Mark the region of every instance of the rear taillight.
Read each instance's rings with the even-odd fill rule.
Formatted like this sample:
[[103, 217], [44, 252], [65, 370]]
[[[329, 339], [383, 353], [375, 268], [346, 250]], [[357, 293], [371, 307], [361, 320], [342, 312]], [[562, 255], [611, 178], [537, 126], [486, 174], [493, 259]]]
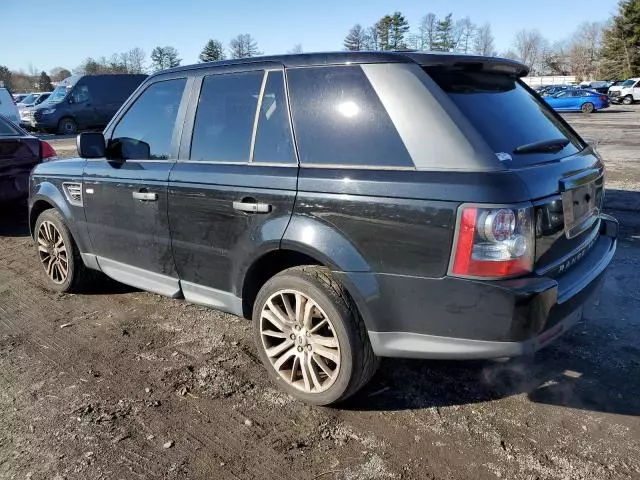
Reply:
[[450, 273], [456, 276], [476, 278], [496, 279], [523, 275], [532, 271], [535, 249], [531, 207], [484, 207], [463, 205], [459, 211], [453, 257]]
[[57, 154], [53, 147], [47, 142], [40, 140], [41, 161], [48, 161], [58, 159]]
[[608, 101], [608, 97], [605, 95], [601, 95], [600, 98], [601, 101], [606, 101], [604, 102]]

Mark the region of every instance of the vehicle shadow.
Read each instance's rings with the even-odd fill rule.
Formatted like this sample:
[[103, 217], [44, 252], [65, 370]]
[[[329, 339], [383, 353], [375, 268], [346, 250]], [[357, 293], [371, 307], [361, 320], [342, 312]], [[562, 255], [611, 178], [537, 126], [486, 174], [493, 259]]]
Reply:
[[28, 221], [28, 209], [26, 201], [21, 201], [19, 202], [12, 202], [0, 205], [0, 237], [26, 237], [30, 235]]

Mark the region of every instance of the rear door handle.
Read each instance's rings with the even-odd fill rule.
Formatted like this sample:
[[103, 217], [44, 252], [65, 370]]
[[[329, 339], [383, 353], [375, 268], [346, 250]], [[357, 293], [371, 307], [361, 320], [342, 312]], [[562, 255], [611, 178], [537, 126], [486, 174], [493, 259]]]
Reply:
[[158, 197], [157, 193], [155, 193], [144, 191], [134, 191], [132, 195], [134, 199], [142, 201], [157, 201]]
[[233, 201], [233, 208], [236, 210], [251, 213], [270, 213], [272, 206], [268, 204], [253, 202], [237, 201]]

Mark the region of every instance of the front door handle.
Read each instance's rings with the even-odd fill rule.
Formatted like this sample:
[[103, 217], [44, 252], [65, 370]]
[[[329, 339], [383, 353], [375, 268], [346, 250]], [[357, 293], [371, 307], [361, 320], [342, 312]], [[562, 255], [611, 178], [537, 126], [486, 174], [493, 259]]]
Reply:
[[142, 201], [157, 201], [158, 197], [157, 193], [148, 192], [148, 191], [141, 190], [139, 191], [134, 191], [132, 195], [134, 199]]
[[272, 206], [268, 204], [260, 203], [253, 201], [233, 201], [233, 208], [236, 210], [249, 213], [270, 213]]

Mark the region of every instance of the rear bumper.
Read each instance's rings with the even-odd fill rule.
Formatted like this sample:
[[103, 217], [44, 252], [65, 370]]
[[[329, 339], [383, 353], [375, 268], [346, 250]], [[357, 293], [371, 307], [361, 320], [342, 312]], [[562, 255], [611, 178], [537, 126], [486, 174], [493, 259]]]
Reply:
[[565, 273], [555, 278], [531, 277], [497, 282], [477, 281], [448, 277], [436, 279], [382, 275], [376, 275], [374, 279], [364, 277], [371, 274], [335, 272], [351, 291], [354, 287], [359, 292], [378, 292], [372, 295], [355, 296], [365, 320], [374, 352], [379, 356], [442, 359], [479, 359], [509, 357], [528, 354], [548, 345], [581, 320], [583, 308], [590, 298], [598, 292], [604, 279], [606, 269], [614, 255], [617, 243], [617, 220], [602, 214], [599, 236], [593, 246], [583, 258]]

